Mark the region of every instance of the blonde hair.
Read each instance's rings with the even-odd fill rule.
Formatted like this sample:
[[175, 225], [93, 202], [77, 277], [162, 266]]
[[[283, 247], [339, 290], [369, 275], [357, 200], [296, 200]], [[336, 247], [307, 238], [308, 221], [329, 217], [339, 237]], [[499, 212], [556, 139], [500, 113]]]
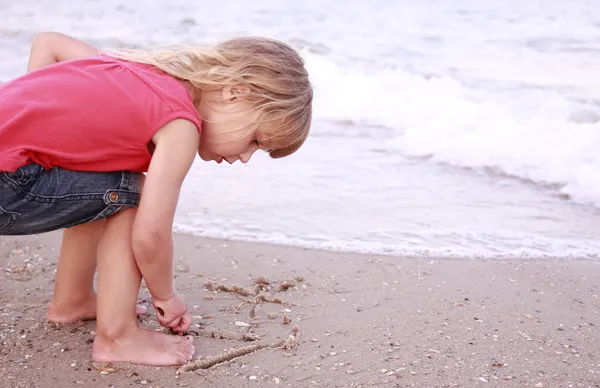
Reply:
[[267, 149], [271, 157], [278, 158], [290, 155], [297, 151], [306, 140], [311, 125], [313, 92], [303, 60], [297, 52], [287, 44], [273, 39], [258, 37], [241, 37], [225, 41], [212, 47], [173, 47], [155, 50], [122, 50], [108, 54], [122, 59], [151, 65], [176, 78], [188, 81], [199, 90], [215, 90], [238, 84], [243, 84], [250, 89], [246, 99], [252, 107], [260, 112], [258, 122], [248, 125], [248, 132], [260, 129], [261, 139], [261, 148]]

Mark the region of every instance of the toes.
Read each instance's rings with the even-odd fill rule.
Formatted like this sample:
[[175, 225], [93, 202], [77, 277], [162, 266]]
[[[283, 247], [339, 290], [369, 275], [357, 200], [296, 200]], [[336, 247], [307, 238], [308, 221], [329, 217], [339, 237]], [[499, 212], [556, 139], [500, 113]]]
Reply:
[[193, 337], [191, 336], [182, 336], [180, 335], [175, 337], [177, 338], [176, 343], [185, 345], [188, 344], [192, 344], [193, 342]]
[[191, 360], [192, 357], [190, 355], [180, 352], [179, 351], [176, 356], [178, 360], [180, 360], [181, 363], [184, 363], [190, 360]]
[[183, 350], [182, 350], [178, 353], [179, 357], [181, 357], [185, 359], [185, 361], [189, 361], [192, 359], [195, 352], [195, 349], [192, 345], [191, 348]]
[[188, 339], [188, 337], [185, 337], [180, 335], [176, 335], [174, 336], [175, 340], [174, 340], [176, 344], [180, 345], [180, 346], [190, 342]]
[[183, 356], [188, 360], [192, 359], [192, 358], [195, 353], [195, 349], [194, 345], [190, 343], [191, 344], [184, 344], [184, 346], [180, 346], [178, 352], [179, 354]]
[[179, 356], [178, 359], [179, 364], [181, 365], [185, 364], [192, 359], [190, 358], [188, 358], [183, 356]]
[[195, 348], [193, 344], [193, 338], [190, 336], [178, 336], [177, 341], [177, 353], [181, 355], [186, 357], [187, 360], [191, 359], [195, 352]]

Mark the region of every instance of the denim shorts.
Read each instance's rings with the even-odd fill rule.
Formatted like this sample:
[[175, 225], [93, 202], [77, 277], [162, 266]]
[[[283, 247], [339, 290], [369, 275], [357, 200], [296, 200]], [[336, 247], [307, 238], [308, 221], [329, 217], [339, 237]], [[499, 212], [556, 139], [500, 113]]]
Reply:
[[67, 170], [57, 167], [47, 170], [37, 164], [29, 164], [11, 172], [0, 172], [0, 235], [25, 235], [43, 233], [109, 217], [119, 211], [138, 206], [140, 188], [141, 174], [127, 171], [109, 172], [83, 172]]

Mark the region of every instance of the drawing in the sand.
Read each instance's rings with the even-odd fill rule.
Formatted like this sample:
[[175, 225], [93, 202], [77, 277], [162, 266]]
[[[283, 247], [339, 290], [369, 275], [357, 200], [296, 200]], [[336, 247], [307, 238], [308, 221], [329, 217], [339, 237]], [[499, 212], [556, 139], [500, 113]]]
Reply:
[[[271, 283], [264, 277], [260, 276], [255, 279], [255, 291], [237, 285], [229, 286], [206, 281], [204, 285], [207, 290], [217, 292], [225, 292], [234, 294], [244, 301], [230, 311], [236, 312], [243, 307], [250, 306], [248, 313], [249, 319], [256, 319], [256, 308], [262, 303], [271, 303], [285, 305], [292, 305], [280, 298], [268, 293], [272, 291], [276, 293], [285, 292], [294, 287], [300, 282], [305, 281], [301, 276], [281, 282], [276, 288], [271, 287]], [[268, 348], [277, 348], [289, 350], [297, 346], [300, 330], [296, 325], [287, 338], [270, 342], [266, 341], [261, 341], [257, 343], [227, 350], [219, 354], [194, 361], [179, 368], [178, 373], [210, 368], [218, 364]], [[190, 330], [187, 334], [211, 338], [240, 341], [258, 341], [258, 338], [249, 332], [254, 325], [250, 324], [240, 325], [246, 327], [248, 332], [244, 334], [221, 331], [215, 331], [202, 328], [195, 330]], [[292, 320], [285, 314], [281, 323], [289, 324]]]

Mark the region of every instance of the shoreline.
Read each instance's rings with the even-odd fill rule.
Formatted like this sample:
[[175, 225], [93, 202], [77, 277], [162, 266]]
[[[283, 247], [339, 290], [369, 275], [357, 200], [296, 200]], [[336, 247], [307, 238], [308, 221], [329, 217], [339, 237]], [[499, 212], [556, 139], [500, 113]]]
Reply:
[[[600, 387], [600, 329], [600, 263], [594, 260], [476, 259], [417, 258], [324, 251], [297, 247], [200, 237], [178, 232], [175, 237], [176, 284], [195, 318], [193, 327], [200, 334], [212, 331], [254, 335], [266, 343], [286, 339], [294, 326], [299, 328], [298, 344], [290, 350], [268, 348], [206, 369], [176, 375], [177, 368], [129, 365], [103, 366], [89, 362], [95, 321], [63, 326], [44, 323], [46, 304], [51, 299], [60, 232], [36, 236], [0, 237], [0, 373], [8, 387], [87, 386], [218, 387], [467, 387], [488, 386], [527, 387]], [[261, 303], [252, 314], [244, 296], [205, 289], [205, 282], [253, 289], [260, 275], [272, 283], [266, 294], [287, 304]], [[214, 356], [228, 349], [249, 345], [242, 341], [196, 337], [196, 358]], [[151, 308], [141, 325], [158, 328]], [[301, 278], [284, 291], [278, 291], [282, 281]], [[147, 304], [148, 292], [143, 288], [139, 298]]]
[[474, 256], [455, 254], [451, 253], [444, 255], [434, 253], [428, 254], [404, 253], [364, 251], [340, 248], [335, 248], [320, 246], [310, 246], [307, 242], [305, 246], [301, 243], [270, 242], [258, 239], [234, 237], [228, 237], [196, 234], [191, 231], [185, 231], [177, 229], [173, 234], [188, 238], [197, 238], [212, 241], [223, 241], [237, 243], [278, 247], [282, 249], [297, 249], [314, 251], [326, 253], [350, 255], [371, 256], [378, 256], [403, 259], [428, 260], [454, 260], [501, 261], [569, 261], [573, 260], [578, 261], [583, 261], [600, 262], [600, 252], [586, 255], [554, 256], [547, 254], [518, 256], [514, 254], [503, 254], [495, 257], [485, 256]]

